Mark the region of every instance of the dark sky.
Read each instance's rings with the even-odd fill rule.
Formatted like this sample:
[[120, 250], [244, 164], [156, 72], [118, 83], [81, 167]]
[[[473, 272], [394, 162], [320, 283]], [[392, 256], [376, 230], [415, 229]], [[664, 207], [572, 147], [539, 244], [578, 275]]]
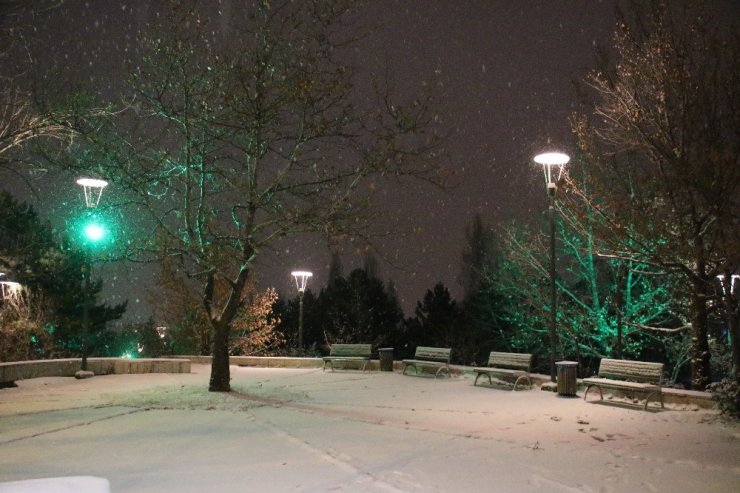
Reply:
[[[615, 22], [613, 1], [402, 0], [373, 2], [381, 26], [367, 49], [373, 55], [388, 58], [399, 79], [415, 90], [421, 82], [442, 83], [440, 114], [451, 132], [447, 146], [455, 174], [452, 188], [443, 192], [421, 185], [404, 189], [389, 187], [386, 200], [387, 220], [409, 234], [380, 244], [391, 263], [382, 263], [382, 277], [393, 279], [409, 317], [417, 300], [438, 281], [443, 282], [458, 299], [462, 293], [457, 281], [465, 239], [465, 229], [478, 212], [488, 225], [515, 220], [539, 221], [546, 208], [546, 193], [541, 169], [530, 160], [550, 142], [566, 150], [573, 149], [567, 118], [577, 107], [572, 80], [581, 79], [593, 66], [595, 43], [609, 43]], [[300, 245], [294, 245], [289, 257], [298, 259], [294, 265], [312, 269], [318, 273], [313, 285], [323, 286], [328, 270], [328, 254], [319, 248], [319, 254], [302, 256]], [[345, 257], [345, 271], [362, 264], [361, 254]], [[279, 273], [277, 264], [269, 269]]]
[[[378, 29], [357, 52], [358, 60], [387, 60], [394, 70], [400, 90], [418, 91], [422, 84], [437, 84], [440, 96], [439, 114], [450, 133], [447, 149], [455, 174], [452, 187], [444, 191], [419, 184], [402, 187], [393, 185], [384, 190], [383, 218], [390, 228], [407, 234], [378, 242], [379, 251], [389, 260], [380, 262], [380, 277], [393, 280], [407, 315], [411, 316], [416, 302], [440, 280], [458, 297], [462, 294], [457, 282], [466, 228], [478, 212], [489, 225], [512, 221], [536, 221], [542, 218], [547, 200], [541, 170], [530, 159], [550, 143], [566, 151], [573, 148], [567, 117], [578, 108], [572, 81], [581, 79], [593, 67], [595, 43], [609, 44], [615, 22], [613, 0], [371, 0], [368, 18]], [[100, 84], [125, 50], [135, 49], [135, 27], [146, 18], [146, 1], [68, 0], [59, 7], [48, 10], [34, 19], [35, 36], [48, 45], [50, 58], [36, 61], [49, 69], [49, 77], [55, 77], [55, 67], [82, 75], [93, 84]], [[330, 256], [323, 241], [303, 238], [281, 245], [278, 254], [260, 259], [261, 284], [295, 295], [290, 273], [295, 267], [314, 271], [315, 276], [309, 286], [318, 289], [326, 283]], [[109, 302], [130, 298], [130, 315], [148, 316], [142, 289], [147, 285], [146, 270], [136, 267], [104, 267]], [[37, 206], [42, 214], [53, 214], [79, 198], [54, 194], [37, 196]], [[363, 265], [363, 255], [350, 247], [345, 250], [344, 272]], [[211, 1], [216, 9], [238, 8], [242, 0]], [[59, 176], [49, 176], [47, 180], [60, 180]]]

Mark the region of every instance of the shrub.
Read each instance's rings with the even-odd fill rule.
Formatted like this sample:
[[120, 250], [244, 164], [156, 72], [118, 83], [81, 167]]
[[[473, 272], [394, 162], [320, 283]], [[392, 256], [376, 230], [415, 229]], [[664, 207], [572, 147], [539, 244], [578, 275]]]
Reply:
[[740, 385], [736, 378], [725, 378], [720, 381], [713, 383], [708, 386], [708, 390], [712, 393], [712, 399], [718, 402], [719, 408], [722, 414], [736, 418], [740, 418]]

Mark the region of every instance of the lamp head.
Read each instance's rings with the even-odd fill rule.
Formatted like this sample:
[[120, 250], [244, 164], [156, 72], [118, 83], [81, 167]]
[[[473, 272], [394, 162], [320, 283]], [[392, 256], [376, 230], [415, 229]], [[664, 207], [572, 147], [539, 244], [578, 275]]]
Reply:
[[290, 274], [295, 278], [297, 288], [299, 293], [305, 292], [306, 287], [308, 279], [313, 276], [312, 272], [308, 271], [294, 271]]
[[109, 185], [107, 181], [101, 179], [87, 178], [83, 177], [76, 180], [76, 183], [82, 187], [84, 192], [86, 206], [89, 208], [93, 208], [98, 205], [103, 189]]
[[546, 183], [548, 188], [548, 193], [553, 193], [556, 187], [556, 183], [560, 180], [565, 165], [570, 161], [570, 157], [566, 154], [559, 152], [547, 152], [539, 154], [534, 157], [534, 161], [542, 165], [545, 176]]

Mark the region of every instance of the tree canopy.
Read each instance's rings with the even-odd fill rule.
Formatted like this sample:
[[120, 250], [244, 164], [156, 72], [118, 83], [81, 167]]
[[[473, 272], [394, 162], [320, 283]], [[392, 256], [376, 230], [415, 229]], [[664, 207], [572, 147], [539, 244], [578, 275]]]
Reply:
[[349, 26], [355, 2], [338, 0], [327, 2], [253, 2], [229, 19], [221, 19], [197, 3], [173, 2], [174, 6], [152, 21], [153, 30], [142, 39], [144, 58], [132, 61], [129, 89], [122, 101], [112, 105], [105, 118], [80, 105], [76, 129], [81, 139], [62, 164], [68, 168], [95, 173], [125, 191], [128, 213], [139, 217], [139, 239], [132, 253], [152, 259], [178, 258], [178, 268], [202, 285], [202, 305], [214, 330], [211, 391], [229, 391], [228, 334], [257, 259], [281, 238], [308, 233], [318, 233], [334, 240], [352, 236], [367, 237], [374, 181], [386, 177], [414, 177], [434, 181], [439, 140], [431, 130], [435, 118], [423, 93], [405, 102], [392, 100], [385, 80], [378, 80], [374, 92], [356, 80], [350, 47], [357, 39], [357, 26]]

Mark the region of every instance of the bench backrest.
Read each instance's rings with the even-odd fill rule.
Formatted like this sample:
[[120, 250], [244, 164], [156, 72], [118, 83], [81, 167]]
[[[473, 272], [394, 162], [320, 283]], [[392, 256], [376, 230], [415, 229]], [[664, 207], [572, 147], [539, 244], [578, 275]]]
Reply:
[[488, 366], [492, 367], [530, 371], [533, 354], [525, 353], [492, 352], [491, 352], [489, 356]]
[[447, 348], [425, 347], [420, 346], [416, 348], [414, 359], [420, 360], [437, 361], [449, 363], [451, 351], [451, 348]]
[[330, 356], [343, 357], [370, 357], [372, 353], [372, 344], [332, 344], [330, 347]]
[[603, 358], [600, 363], [598, 377], [606, 378], [644, 383], [651, 383], [660, 385], [662, 383], [663, 369], [664, 365], [662, 363], [621, 360]]

